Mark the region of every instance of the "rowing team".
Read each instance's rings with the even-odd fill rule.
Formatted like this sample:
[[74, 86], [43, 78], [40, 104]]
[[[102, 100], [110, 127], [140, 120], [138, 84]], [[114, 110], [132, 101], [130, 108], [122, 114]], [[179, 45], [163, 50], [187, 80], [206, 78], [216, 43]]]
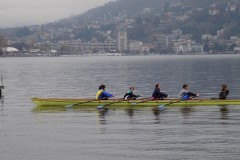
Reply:
[[[196, 97], [200, 97], [198, 93], [193, 93], [189, 91], [188, 90], [188, 84], [183, 84], [182, 88], [183, 88], [179, 93], [179, 97], [177, 97], [181, 100], [190, 100]], [[96, 94], [96, 100], [106, 100], [109, 98], [114, 97], [114, 95], [105, 91], [106, 86], [102, 84], [102, 85], [99, 86], [99, 89], [97, 93]], [[155, 87], [155, 88], [152, 94], [152, 100], [161, 100], [165, 98], [169, 97], [169, 95], [165, 93], [160, 91], [160, 84], [156, 84]], [[124, 96], [124, 99], [127, 100], [134, 100], [140, 97], [141, 97], [141, 95], [137, 95], [133, 93], [134, 91], [134, 87], [129, 87], [129, 89]], [[226, 84], [222, 84], [221, 86], [221, 90], [219, 94], [218, 98], [212, 98], [215, 99], [226, 99], [229, 93], [229, 91]]]

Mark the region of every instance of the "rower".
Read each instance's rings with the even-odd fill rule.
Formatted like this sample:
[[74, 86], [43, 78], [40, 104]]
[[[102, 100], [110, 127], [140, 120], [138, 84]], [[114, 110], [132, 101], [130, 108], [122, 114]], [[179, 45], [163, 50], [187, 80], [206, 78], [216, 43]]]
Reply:
[[152, 100], [156, 100], [163, 99], [169, 97], [169, 95], [165, 93], [160, 91], [160, 84], [156, 84], [155, 87], [154, 91], [152, 95]]
[[114, 97], [113, 94], [111, 94], [105, 91], [106, 86], [103, 84], [99, 86], [99, 89], [97, 93], [96, 94], [96, 100], [107, 100], [109, 98]]
[[132, 86], [130, 87], [129, 88], [129, 89], [124, 96], [124, 99], [127, 100], [135, 100], [140, 97], [142, 96], [140, 95], [136, 95], [133, 93], [134, 89], [134, 87]]
[[179, 99], [182, 100], [190, 100], [199, 96], [199, 94], [197, 93], [193, 93], [188, 91], [188, 86], [189, 88], [188, 84], [183, 84], [182, 88], [183, 88], [179, 93]]
[[0, 100], [2, 97], [2, 89], [4, 89], [4, 86], [0, 86]]
[[2, 86], [0, 86], [0, 100], [2, 97], [2, 89], [4, 89], [3, 81], [3, 77], [1, 73], [1, 82]]
[[220, 91], [218, 99], [220, 99], [225, 100], [227, 97], [229, 93], [229, 91], [226, 84], [222, 84], [221, 87], [221, 93]]

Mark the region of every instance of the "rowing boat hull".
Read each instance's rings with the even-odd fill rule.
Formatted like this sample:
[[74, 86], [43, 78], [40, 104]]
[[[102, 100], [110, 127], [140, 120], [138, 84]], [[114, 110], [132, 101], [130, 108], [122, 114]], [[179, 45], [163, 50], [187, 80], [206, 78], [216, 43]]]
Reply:
[[[180, 101], [180, 103], [178, 99], [157, 100], [151, 100], [153, 101], [145, 100], [132, 100], [128, 101], [118, 100], [109, 100], [93, 101], [93, 99], [80, 99], [60, 98], [32, 98], [32, 102], [38, 106], [54, 106], [58, 107], [72, 105], [80, 107], [95, 107], [100, 105], [117, 106], [121, 107], [122, 106], [131, 106], [133, 105], [141, 107], [145, 106], [146, 107], [150, 107], [155, 106], [169, 104], [167, 105], [170, 106], [203, 106], [222, 105], [240, 105], [240, 99], [222, 100], [214, 99], [216, 100], [204, 99], [197, 99], [184, 101]], [[171, 104], [168, 103], [173, 103]]]

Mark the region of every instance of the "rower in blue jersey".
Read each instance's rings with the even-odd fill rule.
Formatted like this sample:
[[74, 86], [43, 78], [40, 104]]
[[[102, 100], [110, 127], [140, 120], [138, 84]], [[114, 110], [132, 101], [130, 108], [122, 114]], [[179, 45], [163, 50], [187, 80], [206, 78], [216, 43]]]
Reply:
[[197, 94], [195, 93], [189, 92], [188, 89], [188, 84], [183, 84], [182, 88], [183, 88], [179, 93], [179, 99], [182, 100], [190, 100], [194, 98], [199, 96], [198, 92]]
[[102, 84], [102, 85], [99, 86], [99, 89], [97, 93], [96, 94], [96, 100], [107, 100], [109, 98], [114, 97], [113, 94], [111, 94], [105, 91], [106, 86]]

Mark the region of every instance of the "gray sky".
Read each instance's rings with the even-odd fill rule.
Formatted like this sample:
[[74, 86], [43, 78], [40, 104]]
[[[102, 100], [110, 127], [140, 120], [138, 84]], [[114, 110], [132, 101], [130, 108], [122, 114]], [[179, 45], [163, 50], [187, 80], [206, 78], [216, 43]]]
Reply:
[[68, 17], [72, 15], [77, 15], [82, 13], [90, 9], [104, 4], [108, 2], [113, 0], [0, 0], [0, 27], [11, 27], [27, 25], [36, 24], [43, 24], [48, 22], [52, 22], [60, 19]]

